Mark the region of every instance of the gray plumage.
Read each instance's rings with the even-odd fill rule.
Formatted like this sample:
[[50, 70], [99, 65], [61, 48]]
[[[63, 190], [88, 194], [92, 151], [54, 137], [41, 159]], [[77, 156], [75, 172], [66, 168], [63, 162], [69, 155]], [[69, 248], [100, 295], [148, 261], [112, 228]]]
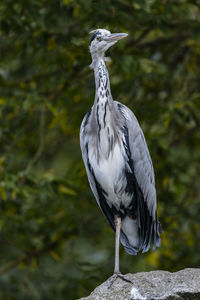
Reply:
[[160, 239], [161, 227], [157, 218], [156, 207], [156, 195], [154, 173], [152, 162], [144, 136], [139, 124], [135, 116], [131, 110], [124, 105], [112, 99], [108, 72], [106, 67], [104, 54], [106, 50], [128, 34], [112, 34], [108, 31], [104, 29], [98, 29], [92, 32], [90, 50], [92, 57], [92, 62], [91, 66], [94, 70], [96, 90], [94, 105], [84, 118], [81, 125], [80, 136], [80, 140], [82, 155], [88, 177], [90, 186], [98, 204], [114, 230], [116, 229], [115, 222], [115, 216], [120, 217], [121, 223], [120, 240], [127, 252], [134, 255], [140, 251], [144, 252], [148, 251], [152, 240], [153, 248], [160, 245]]

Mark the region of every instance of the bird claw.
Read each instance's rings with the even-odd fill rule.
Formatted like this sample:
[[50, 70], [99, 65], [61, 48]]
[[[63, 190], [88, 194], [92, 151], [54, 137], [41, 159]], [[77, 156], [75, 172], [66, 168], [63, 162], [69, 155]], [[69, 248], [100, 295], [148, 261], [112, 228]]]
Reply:
[[108, 287], [108, 289], [111, 287], [116, 280], [118, 278], [122, 279], [124, 281], [130, 283], [134, 283], [132, 281], [124, 277], [126, 276], [122, 275], [119, 271], [119, 273], [114, 273], [111, 277], [110, 279], [111, 281]]

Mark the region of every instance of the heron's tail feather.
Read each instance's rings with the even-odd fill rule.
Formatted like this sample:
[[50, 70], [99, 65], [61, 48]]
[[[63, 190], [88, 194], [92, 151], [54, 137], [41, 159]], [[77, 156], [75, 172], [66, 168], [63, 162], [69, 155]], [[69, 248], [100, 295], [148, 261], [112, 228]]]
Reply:
[[120, 240], [125, 249], [128, 254], [133, 255], [137, 255], [138, 252], [141, 251], [144, 253], [148, 251], [150, 247], [151, 241], [153, 245], [153, 246], [152, 250], [156, 249], [155, 248], [160, 246], [161, 239], [160, 238], [160, 233], [162, 233], [162, 230], [160, 222], [157, 219], [150, 224], [149, 227], [150, 227], [147, 233], [148, 233], [145, 239], [142, 239], [140, 230], [138, 228], [138, 221], [137, 219], [133, 219], [128, 216], [126, 216], [122, 221]]
[[138, 253], [139, 249], [139, 239], [138, 228], [137, 219], [132, 219], [132, 218], [128, 216], [124, 216], [126, 217], [122, 219], [121, 232], [120, 236], [120, 240], [125, 249], [127, 253], [131, 255], [135, 255]]

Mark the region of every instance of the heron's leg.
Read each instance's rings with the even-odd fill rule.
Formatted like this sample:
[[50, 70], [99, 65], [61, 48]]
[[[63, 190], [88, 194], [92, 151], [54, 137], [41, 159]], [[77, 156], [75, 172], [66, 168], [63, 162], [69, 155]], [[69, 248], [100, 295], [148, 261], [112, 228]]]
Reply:
[[119, 265], [119, 242], [121, 226], [121, 217], [117, 215], [115, 215], [115, 225], [116, 229], [115, 244], [115, 261], [114, 274], [120, 274]]
[[115, 244], [115, 262], [114, 273], [112, 277], [111, 276], [111, 281], [108, 287], [109, 288], [111, 287], [114, 282], [117, 278], [121, 278], [123, 280], [127, 282], [132, 283], [130, 280], [125, 278], [126, 277], [122, 275], [119, 269], [119, 243], [121, 227], [121, 217], [117, 215], [115, 215], [115, 225], [116, 229]]

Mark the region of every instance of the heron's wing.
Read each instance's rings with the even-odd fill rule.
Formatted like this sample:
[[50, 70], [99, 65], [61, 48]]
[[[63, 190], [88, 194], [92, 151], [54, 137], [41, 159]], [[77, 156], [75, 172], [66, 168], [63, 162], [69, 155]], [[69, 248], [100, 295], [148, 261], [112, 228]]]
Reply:
[[99, 206], [107, 218], [112, 228], [115, 230], [114, 217], [114, 216], [111, 209], [107, 203], [106, 199], [105, 198], [105, 192], [98, 181], [97, 180], [95, 176], [94, 171], [89, 160], [88, 150], [89, 151], [88, 145], [90, 137], [89, 129], [88, 127], [88, 123], [90, 123], [91, 111], [89, 111], [85, 116], [82, 122], [80, 130], [80, 147], [81, 145], [82, 156], [86, 170], [90, 187], [94, 195]]
[[152, 239], [154, 247], [159, 246], [160, 240], [159, 232], [161, 232], [161, 227], [159, 221], [157, 220], [156, 205], [156, 194], [154, 172], [152, 162], [146, 142], [143, 133], [137, 120], [133, 112], [124, 105], [115, 101], [115, 104], [124, 117], [125, 121], [124, 133], [126, 141], [127, 149], [127, 154], [129, 157], [129, 163], [133, 171], [133, 180], [135, 188], [135, 197], [137, 200], [137, 210], [140, 241], [140, 249], [144, 252], [148, 251]]

